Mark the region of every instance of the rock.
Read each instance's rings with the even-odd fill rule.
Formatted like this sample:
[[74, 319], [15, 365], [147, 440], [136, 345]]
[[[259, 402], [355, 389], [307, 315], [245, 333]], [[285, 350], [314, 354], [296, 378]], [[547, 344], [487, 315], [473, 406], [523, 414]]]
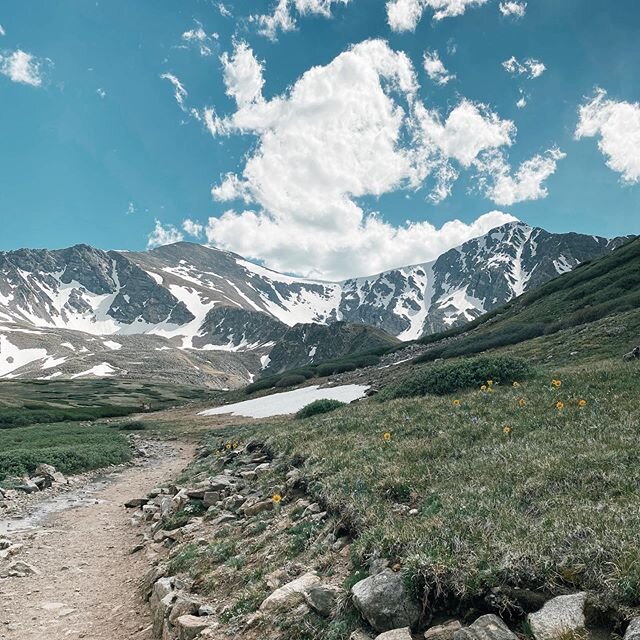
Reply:
[[405, 627], [414, 627], [419, 621], [421, 614], [421, 609], [406, 591], [404, 586], [402, 574], [392, 572], [389, 568], [357, 583], [351, 589], [355, 606], [375, 631], [382, 632]]
[[372, 640], [372, 637], [368, 634], [361, 630], [356, 630], [351, 633], [349, 640]]
[[8, 569], [8, 575], [12, 577], [25, 577], [30, 576], [39, 575], [39, 572], [32, 566], [22, 561], [16, 561], [11, 564]]
[[409, 627], [400, 629], [396, 629], [385, 632], [377, 636], [375, 640], [412, 640], [412, 636]]
[[153, 633], [154, 637], [159, 638], [161, 637], [167, 619], [170, 613], [176, 597], [175, 593], [171, 592], [166, 594], [163, 598], [158, 601], [156, 605], [152, 607], [153, 615]]
[[220, 516], [211, 521], [211, 525], [218, 526], [225, 524], [236, 521], [238, 517], [234, 514], [230, 513], [222, 513]]
[[35, 470], [34, 475], [39, 476], [48, 476], [52, 478], [57, 471], [55, 467], [46, 463], [42, 463], [37, 466]]
[[324, 617], [331, 617], [335, 609], [338, 597], [341, 591], [338, 587], [331, 585], [326, 585], [320, 584], [310, 588], [304, 595], [309, 606], [320, 615]]
[[192, 615], [183, 615], [176, 620], [176, 625], [179, 640], [193, 640], [202, 632], [208, 628], [209, 624], [206, 617], [199, 617]]
[[632, 619], [627, 627], [623, 640], [640, 640], [640, 616]]
[[517, 637], [498, 616], [491, 614], [479, 617], [473, 624], [468, 627], [462, 628], [454, 633], [454, 640], [517, 640]]
[[146, 498], [135, 498], [128, 501], [124, 504], [125, 508], [139, 508], [148, 503], [148, 499]]
[[243, 507], [243, 509], [245, 516], [250, 517], [267, 511], [271, 511], [274, 505], [272, 500], [263, 500]]
[[461, 623], [457, 620], [451, 620], [440, 625], [434, 626], [425, 631], [424, 636], [425, 640], [453, 640], [455, 633], [461, 629], [462, 627]]
[[0, 560], [5, 560], [18, 554], [23, 548], [23, 544], [14, 544], [4, 549], [0, 550]]
[[31, 478], [31, 480], [37, 487], [41, 491], [48, 488], [52, 487], [52, 478], [48, 476], [36, 476]]
[[151, 609], [154, 609], [163, 598], [174, 590], [174, 577], [160, 577], [153, 585], [149, 602]]
[[13, 545], [12, 544], [12, 543], [9, 539], [0, 537], [0, 550], [3, 550], [8, 548]]
[[168, 618], [170, 624], [175, 626], [179, 618], [186, 615], [197, 615], [200, 608], [200, 602], [183, 593], [177, 593], [176, 598]]
[[306, 598], [306, 593], [313, 587], [319, 585], [320, 580], [315, 573], [310, 572], [276, 590], [261, 603], [259, 611], [266, 612], [282, 609], [291, 609], [305, 602]]
[[208, 490], [211, 491], [230, 491], [235, 489], [236, 482], [231, 477], [224, 475], [220, 475], [213, 477], [209, 478], [207, 482]]
[[208, 508], [218, 503], [221, 499], [221, 493], [218, 491], [206, 491], [203, 496], [203, 501], [204, 507]]
[[15, 490], [24, 493], [30, 494], [39, 491], [38, 485], [29, 479], [25, 478], [21, 484], [15, 486]]
[[549, 601], [538, 611], [528, 615], [527, 620], [536, 640], [554, 640], [563, 633], [577, 631], [584, 628], [585, 624], [584, 608], [586, 601], [586, 593], [582, 592], [575, 594], [556, 597]]

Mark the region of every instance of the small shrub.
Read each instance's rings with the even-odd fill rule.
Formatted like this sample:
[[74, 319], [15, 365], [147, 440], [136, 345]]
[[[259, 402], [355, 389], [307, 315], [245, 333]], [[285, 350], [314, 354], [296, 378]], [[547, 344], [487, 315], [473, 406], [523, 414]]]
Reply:
[[109, 426], [116, 429], [129, 432], [136, 431], [142, 431], [146, 429], [146, 425], [141, 421], [130, 421], [132, 422], [121, 423], [110, 425]]
[[276, 383], [275, 388], [286, 388], [298, 385], [299, 384], [303, 383], [307, 380], [304, 375], [295, 374], [293, 375], [285, 375]]
[[466, 389], [474, 388], [490, 379], [498, 383], [510, 383], [516, 380], [524, 379], [532, 374], [532, 369], [525, 360], [509, 357], [485, 357], [457, 362], [436, 364], [415, 373], [410, 377], [406, 378], [396, 385], [386, 389], [376, 396], [376, 400], [383, 401], [396, 398], [423, 396], [428, 394], [443, 395]]
[[317, 400], [307, 405], [296, 413], [296, 419], [305, 419], [313, 416], [330, 412], [347, 405], [339, 400], [324, 399]]

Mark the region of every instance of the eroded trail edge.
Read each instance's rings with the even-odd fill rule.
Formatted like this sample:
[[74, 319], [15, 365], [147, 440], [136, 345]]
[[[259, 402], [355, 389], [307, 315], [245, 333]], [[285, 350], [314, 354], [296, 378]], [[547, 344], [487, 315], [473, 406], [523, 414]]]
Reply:
[[0, 579], [0, 638], [15, 640], [56, 640], [80, 638], [95, 640], [109, 640], [127, 638], [146, 640], [151, 637], [148, 607], [140, 598], [138, 587], [140, 579], [148, 569], [148, 560], [141, 554], [129, 553], [141, 539], [141, 529], [131, 525], [123, 503], [169, 480], [187, 465], [193, 454], [193, 447], [187, 443], [166, 443], [160, 452], [140, 466], [131, 467], [105, 478], [105, 482], [96, 488], [93, 502], [51, 515], [35, 530], [12, 534], [11, 543], [24, 545], [16, 559], [27, 563], [37, 573]]

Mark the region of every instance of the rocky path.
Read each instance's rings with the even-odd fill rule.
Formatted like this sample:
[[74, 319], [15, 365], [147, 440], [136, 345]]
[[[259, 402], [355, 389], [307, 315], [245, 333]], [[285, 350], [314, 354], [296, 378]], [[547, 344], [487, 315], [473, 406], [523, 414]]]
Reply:
[[81, 638], [89, 640], [147, 640], [151, 637], [149, 611], [138, 595], [138, 585], [149, 566], [142, 554], [130, 555], [130, 551], [140, 541], [141, 529], [130, 525], [123, 503], [144, 493], [163, 481], [168, 480], [186, 466], [194, 451], [190, 445], [173, 443], [163, 455], [115, 474], [96, 486], [93, 502], [49, 516], [43, 524], [34, 530], [11, 534], [12, 542], [23, 544], [24, 548], [15, 559], [28, 563], [38, 574], [28, 576], [0, 578], [0, 638], [14, 640], [62, 640]]

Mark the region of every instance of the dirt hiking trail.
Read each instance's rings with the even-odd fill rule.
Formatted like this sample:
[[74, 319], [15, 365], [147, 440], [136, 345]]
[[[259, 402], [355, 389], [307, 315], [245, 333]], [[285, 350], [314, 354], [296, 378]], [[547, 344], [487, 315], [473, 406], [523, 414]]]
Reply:
[[88, 640], [149, 640], [151, 636], [148, 607], [139, 596], [138, 585], [150, 566], [142, 553], [130, 555], [131, 549], [141, 541], [142, 529], [131, 525], [123, 505], [127, 500], [143, 496], [157, 485], [169, 480], [185, 467], [192, 458], [195, 447], [184, 443], [169, 443], [164, 454], [104, 478], [92, 494], [95, 499], [87, 504], [50, 515], [36, 529], [11, 534], [12, 542], [25, 545], [16, 559], [27, 563], [37, 571], [36, 575], [0, 579], [0, 638], [10, 640], [63, 640], [84, 638]]

